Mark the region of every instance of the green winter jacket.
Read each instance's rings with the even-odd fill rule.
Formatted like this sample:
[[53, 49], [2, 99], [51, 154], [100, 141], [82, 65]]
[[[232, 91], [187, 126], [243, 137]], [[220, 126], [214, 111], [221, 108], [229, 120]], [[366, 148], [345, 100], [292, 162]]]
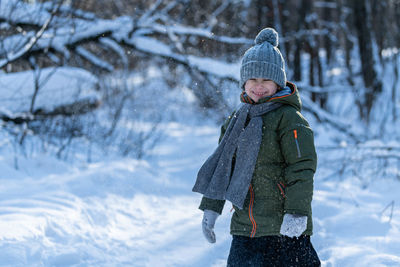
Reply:
[[[266, 101], [278, 102], [284, 105], [262, 116], [263, 126], [262, 141], [250, 187], [242, 210], [235, 206], [231, 221], [231, 234], [252, 237], [256, 237], [280, 234], [280, 228], [284, 213], [304, 215], [309, 216], [305, 235], [312, 235], [312, 215], [311, 204], [313, 192], [313, 176], [316, 170], [317, 160], [314, 144], [313, 132], [305, 118], [301, 114], [301, 101], [296, 86], [288, 81], [287, 85], [293, 92], [289, 95], [269, 99]], [[221, 214], [226, 201], [210, 199], [203, 196], [199, 209], [203, 210], [207, 209], [215, 211]], [[231, 117], [230, 116], [221, 128], [221, 140], [228, 125]]]

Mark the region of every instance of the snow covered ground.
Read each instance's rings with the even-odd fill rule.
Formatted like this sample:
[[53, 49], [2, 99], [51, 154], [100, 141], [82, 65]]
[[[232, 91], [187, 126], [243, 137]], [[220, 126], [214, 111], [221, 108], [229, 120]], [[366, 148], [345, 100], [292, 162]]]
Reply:
[[[225, 266], [231, 239], [229, 232], [230, 209], [228, 204], [216, 225], [217, 244], [211, 245], [202, 237], [201, 226], [202, 213], [197, 209], [201, 195], [192, 193], [191, 189], [199, 166], [214, 148], [217, 140], [219, 128], [210, 122], [200, 123], [188, 120], [184, 122], [170, 122], [163, 125], [166, 136], [146, 160], [105, 156], [103, 160], [92, 163], [82, 161], [64, 162], [45, 154], [37, 154], [27, 158], [11, 152], [7, 143], [3, 141], [0, 151], [0, 266]], [[375, 179], [364, 190], [359, 180], [351, 178], [343, 179], [327, 176], [329, 170], [321, 168], [315, 178], [314, 214], [315, 233], [312, 239], [324, 266], [400, 266], [400, 212], [397, 206], [400, 202], [399, 181]]]

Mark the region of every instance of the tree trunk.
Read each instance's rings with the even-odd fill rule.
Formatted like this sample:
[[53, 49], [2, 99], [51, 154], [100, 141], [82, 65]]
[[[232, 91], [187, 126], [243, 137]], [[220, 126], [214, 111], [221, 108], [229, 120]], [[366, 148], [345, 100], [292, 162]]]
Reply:
[[[296, 38], [295, 42], [294, 63], [293, 61], [294, 66], [293, 69], [294, 73], [293, 74], [294, 80], [300, 81], [302, 78], [302, 74], [301, 72], [302, 68], [301, 64], [302, 66], [301, 52], [304, 51], [305, 39], [301, 34], [301, 38]], [[307, 15], [310, 10], [310, 1], [308, 0], [302, 0], [300, 5], [299, 7], [297, 20], [295, 25], [295, 31], [298, 33], [306, 28], [305, 25], [305, 19]]]
[[362, 75], [365, 87], [364, 100], [364, 105], [361, 117], [368, 122], [370, 112], [374, 103], [377, 94], [382, 91], [382, 84], [380, 80], [374, 67], [376, 63], [374, 59], [373, 48], [373, 42], [371, 34], [370, 19], [371, 19], [367, 11], [367, 7], [368, 1], [360, 0], [355, 0], [351, 2], [354, 14], [354, 25], [357, 33], [357, 37], [359, 46], [359, 52], [361, 60], [362, 70]]
[[257, 8], [258, 28], [257, 30], [259, 31], [264, 28], [268, 26], [269, 22], [268, 16], [270, 9], [268, 6], [268, 1], [261, 0], [257, 0]]
[[[330, 37], [330, 35], [325, 35], [323, 38], [324, 45], [326, 52], [327, 65], [329, 65], [331, 63], [332, 53], [332, 43]], [[331, 8], [324, 8], [323, 13], [323, 20], [328, 21], [328, 22], [332, 21], [332, 12]]]
[[299, 81], [302, 79], [301, 72], [301, 49], [302, 43], [300, 40], [296, 40], [295, 43], [294, 61], [293, 63], [294, 65], [293, 72], [294, 70], [293, 77], [295, 81]]

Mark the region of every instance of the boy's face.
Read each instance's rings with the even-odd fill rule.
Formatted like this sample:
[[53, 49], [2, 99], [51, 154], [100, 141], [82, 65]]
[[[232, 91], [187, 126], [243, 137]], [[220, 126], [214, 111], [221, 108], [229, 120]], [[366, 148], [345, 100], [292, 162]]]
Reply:
[[278, 86], [274, 81], [261, 78], [253, 78], [248, 80], [247, 80], [244, 86], [246, 94], [253, 100], [256, 102], [265, 97], [274, 95], [277, 91], [278, 90]]

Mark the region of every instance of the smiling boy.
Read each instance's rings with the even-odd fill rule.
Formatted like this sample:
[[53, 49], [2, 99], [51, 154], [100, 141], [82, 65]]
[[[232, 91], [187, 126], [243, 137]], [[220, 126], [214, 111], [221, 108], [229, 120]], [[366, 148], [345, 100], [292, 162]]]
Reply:
[[228, 259], [228, 266], [320, 266], [320, 262], [310, 240], [312, 233], [312, 219], [311, 204], [313, 192], [313, 176], [316, 170], [317, 158], [314, 146], [313, 133], [308, 123], [301, 114], [301, 101], [296, 86], [286, 80], [285, 62], [278, 48], [278, 34], [273, 28], [266, 28], [259, 33], [255, 39], [255, 45], [246, 51], [243, 57], [240, 72], [241, 106], [222, 126], [219, 144], [214, 152], [200, 168], [193, 191], [204, 194], [199, 208], [204, 211], [202, 223], [203, 234], [210, 243], [216, 243], [216, 238], [213, 229], [217, 218], [221, 213], [227, 199], [232, 203], [234, 210], [231, 221], [230, 231], [233, 237]]
[[244, 87], [246, 93], [254, 102], [258, 102], [258, 100], [268, 96], [272, 96], [273, 95], [277, 92], [278, 88], [278, 86], [274, 81], [266, 79], [260, 78], [252, 78], [248, 80], [247, 80]]

